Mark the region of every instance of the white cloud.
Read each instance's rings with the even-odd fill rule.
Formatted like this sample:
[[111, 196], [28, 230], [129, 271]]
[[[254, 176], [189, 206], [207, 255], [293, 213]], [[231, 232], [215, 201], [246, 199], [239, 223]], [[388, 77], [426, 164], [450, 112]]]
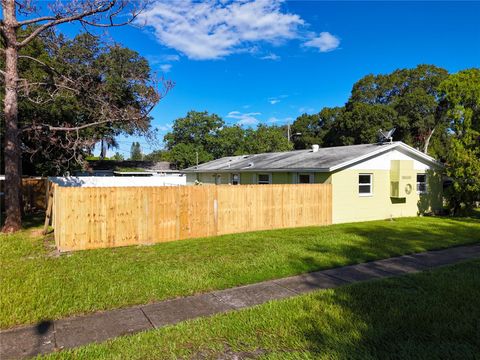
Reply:
[[170, 72], [170, 71], [172, 67], [172, 65], [170, 64], [163, 64], [158, 67], [162, 70], [161, 71], [165, 73]]
[[320, 32], [319, 36], [315, 37], [304, 43], [304, 46], [317, 48], [321, 52], [328, 52], [337, 49], [340, 44], [340, 39], [334, 35], [328, 32]]
[[180, 60], [180, 56], [175, 54], [168, 54], [164, 55], [147, 55], [146, 57], [151, 65], [156, 65], [167, 62], [173, 62], [178, 61]]
[[274, 116], [272, 116], [266, 121], [272, 124], [282, 123], [286, 124], [287, 123], [291, 123], [293, 119], [292, 117], [278, 118]]
[[277, 55], [273, 53], [269, 53], [269, 54], [262, 57], [259, 59], [265, 60], [269, 60], [276, 61], [280, 60], [280, 56]]
[[169, 54], [167, 55], [163, 55], [163, 57], [161, 57], [165, 60], [163, 61], [178, 61], [180, 60], [180, 56], [175, 54]]
[[156, 129], [161, 132], [167, 132], [171, 130], [173, 126], [171, 123], [168, 123], [164, 125], [157, 126]]
[[187, 0], [183, 1], [157, 0], [146, 11], [141, 14], [139, 21], [146, 21], [147, 26], [153, 28], [158, 41], [167, 46], [183, 53], [192, 59], [218, 59], [233, 53], [254, 48], [255, 43], [265, 42], [277, 44], [285, 40], [298, 38], [298, 27], [305, 23], [298, 15], [282, 11], [282, 0], [248, 0], [228, 2], [220, 0], [213, 0], [202, 2]]
[[288, 97], [288, 95], [279, 95], [281, 96], [273, 97], [268, 98], [268, 102], [273, 105], [274, 105], [280, 102], [282, 98], [283, 99], [284, 99]]
[[243, 125], [250, 126], [258, 124], [259, 120], [255, 117], [262, 114], [258, 112], [242, 113], [238, 111], [232, 111], [228, 113], [226, 117], [238, 120], [237, 123], [239, 125]]

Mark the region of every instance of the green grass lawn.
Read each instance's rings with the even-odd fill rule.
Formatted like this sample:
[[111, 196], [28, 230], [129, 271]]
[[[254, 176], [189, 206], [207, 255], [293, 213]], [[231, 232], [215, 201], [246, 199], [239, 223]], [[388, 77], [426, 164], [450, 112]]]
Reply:
[[42, 320], [52, 320], [70, 315], [151, 302], [164, 299], [231, 287], [316, 270], [415, 252], [477, 242], [480, 240], [480, 220], [472, 218], [417, 217], [400, 219], [393, 221], [382, 221], [280, 230], [240, 234], [203, 239], [187, 240], [148, 246], [83, 251], [59, 256], [55, 254], [51, 237], [33, 236], [30, 229], [15, 235], [0, 235], [0, 259], [1, 263], [0, 284], [0, 327], [5, 328], [20, 324], [33, 323]]
[[477, 359], [480, 352], [480, 307], [477, 302], [480, 297], [480, 261], [471, 261], [418, 274], [354, 284], [330, 290], [323, 290], [286, 300], [274, 301], [249, 309], [186, 322], [173, 326], [167, 327], [51, 355], [48, 359], [179, 359], [228, 359], [243, 358], [286, 359]]

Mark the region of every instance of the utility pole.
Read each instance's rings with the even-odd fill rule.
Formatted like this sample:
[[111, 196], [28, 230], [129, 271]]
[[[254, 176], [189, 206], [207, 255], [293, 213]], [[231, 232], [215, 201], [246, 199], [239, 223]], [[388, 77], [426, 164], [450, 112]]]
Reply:
[[291, 130], [289, 122], [287, 125], [287, 137], [289, 144], [291, 141]]

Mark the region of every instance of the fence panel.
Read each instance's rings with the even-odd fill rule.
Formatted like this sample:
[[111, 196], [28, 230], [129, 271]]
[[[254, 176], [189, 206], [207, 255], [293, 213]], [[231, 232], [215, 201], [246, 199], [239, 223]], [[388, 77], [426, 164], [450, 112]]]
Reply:
[[153, 243], [234, 233], [282, 228], [331, 224], [332, 202], [330, 184], [314, 184], [296, 185], [284, 184], [282, 185], [242, 185], [154, 187], [91, 187], [87, 188], [55, 186], [54, 203], [54, 223], [56, 244], [60, 251], [68, 251]]

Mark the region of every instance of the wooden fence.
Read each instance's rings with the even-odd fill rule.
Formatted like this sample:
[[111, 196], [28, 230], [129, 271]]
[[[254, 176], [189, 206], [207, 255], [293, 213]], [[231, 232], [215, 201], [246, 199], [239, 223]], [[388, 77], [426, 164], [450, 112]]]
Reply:
[[55, 186], [53, 213], [56, 245], [60, 251], [67, 251], [153, 243], [234, 233], [281, 228], [331, 224], [332, 214], [331, 184], [322, 184], [286, 185], [240, 185], [156, 187], [95, 187], [88, 188]]
[[[23, 211], [26, 213], [41, 211], [43, 211], [46, 209], [47, 201], [47, 189], [48, 179], [46, 178], [34, 177], [36, 178], [22, 178], [22, 193]], [[5, 189], [5, 181], [0, 181], [0, 193], [4, 193]], [[0, 208], [3, 209], [5, 208], [4, 200], [4, 196], [0, 196]]]

